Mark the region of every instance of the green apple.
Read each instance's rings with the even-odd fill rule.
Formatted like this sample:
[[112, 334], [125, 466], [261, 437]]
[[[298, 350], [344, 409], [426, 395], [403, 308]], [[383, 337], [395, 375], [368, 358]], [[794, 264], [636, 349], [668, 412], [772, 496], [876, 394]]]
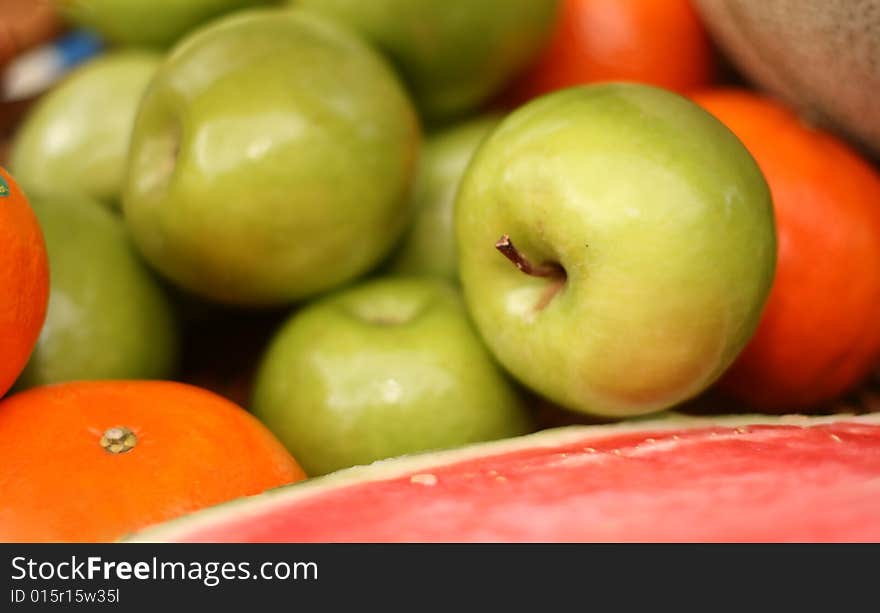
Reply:
[[166, 47], [200, 24], [223, 14], [249, 7], [266, 4], [275, 0], [55, 0], [66, 19], [76, 25], [96, 30], [113, 44], [132, 46]]
[[479, 149], [461, 186], [455, 212], [461, 279], [469, 309], [480, 332], [497, 359], [527, 387], [567, 408], [593, 414], [622, 417], [659, 411], [691, 398], [711, 384], [732, 362], [753, 333], [769, 291], [775, 268], [776, 238], [770, 193], [758, 166], [737, 138], [712, 116], [681, 96], [643, 85], [614, 83], [568, 89], [536, 100], [510, 114]]
[[530, 416], [513, 387], [474, 332], [459, 293], [444, 280], [414, 277], [385, 277], [333, 294], [300, 310], [278, 331], [258, 369], [252, 409], [296, 457], [308, 474], [316, 475], [393, 456], [524, 434], [531, 429]]
[[119, 203], [131, 132], [138, 105], [161, 60], [160, 54], [143, 51], [119, 51], [101, 56], [76, 69], [58, 86], [45, 95], [29, 112], [17, 132], [11, 154], [10, 169], [30, 193], [79, 192], [115, 207]]
[[414, 195], [416, 212], [414, 221], [405, 234], [389, 265], [392, 271], [404, 274], [424, 274], [441, 276], [453, 280], [458, 280], [458, 269], [453, 222], [453, 209], [459, 184], [476, 149], [483, 140], [500, 121], [500, 116], [492, 115], [473, 119], [453, 126], [433, 135], [426, 140], [420, 160]]
[[421, 140], [418, 117], [403, 87], [386, 61], [355, 35], [322, 18], [296, 10], [255, 10], [221, 19], [183, 40], [162, 64], [143, 101], [136, 120], [123, 199], [125, 219], [138, 246], [156, 268], [180, 287], [218, 302], [252, 306], [284, 304], [324, 292], [364, 274], [385, 258], [411, 218], [410, 196]]
[[559, 3], [554, 0], [293, 0], [292, 4], [330, 16], [352, 27], [384, 51], [395, 63], [408, 83], [422, 113], [431, 121], [443, 121], [463, 114], [486, 102], [535, 59], [550, 33]]
[[32, 196], [31, 203], [39, 219], [46, 242], [51, 270], [49, 306], [45, 323], [35, 349], [16, 385], [21, 388], [72, 380], [121, 379], [163, 379], [174, 374], [178, 352], [178, 332], [174, 312], [163, 289], [138, 256], [127, 235], [122, 221], [98, 202], [79, 195]]

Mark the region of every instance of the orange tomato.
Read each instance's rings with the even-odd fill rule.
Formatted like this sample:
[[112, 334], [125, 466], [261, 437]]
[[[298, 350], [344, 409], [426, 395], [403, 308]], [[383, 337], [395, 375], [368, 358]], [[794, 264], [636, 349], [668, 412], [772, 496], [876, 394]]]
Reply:
[[778, 260], [774, 285], [754, 338], [720, 383], [721, 389], [757, 409], [770, 412], [807, 410], [837, 398], [865, 378], [880, 353], [880, 174], [842, 141], [826, 133], [809, 128], [781, 104], [749, 92], [736, 90], [715, 90], [694, 94], [693, 99], [721, 120], [736, 133], [757, 160], [771, 188], [778, 231]]
[[0, 397], [7, 392], [24, 367], [35, 345], [44, 321], [48, 304], [49, 284], [48, 260], [42, 233], [36, 217], [30, 207], [26, 197], [14, 180], [4, 169], [0, 167]]
[[555, 31], [547, 47], [537, 62], [513, 87], [510, 99], [519, 103], [548, 92], [575, 85], [610, 80], [625, 80], [641, 82], [681, 92], [709, 85], [714, 75], [714, 54], [709, 36], [689, 0], [563, 0]]
[[274, 436], [247, 411], [205, 390], [180, 383], [152, 381], [72, 382], [15, 393], [0, 403], [0, 542], [43, 541], [113, 541], [139, 529], [209, 506], [303, 479], [305, 474]]

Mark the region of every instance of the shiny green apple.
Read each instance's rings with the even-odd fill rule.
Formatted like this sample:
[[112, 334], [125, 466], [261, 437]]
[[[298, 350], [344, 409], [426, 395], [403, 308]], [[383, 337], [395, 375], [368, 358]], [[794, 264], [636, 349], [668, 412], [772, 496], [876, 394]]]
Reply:
[[455, 208], [461, 279], [469, 309], [481, 334], [499, 361], [524, 385], [567, 408], [594, 414], [622, 417], [663, 410], [700, 393], [728, 367], [753, 334], [769, 291], [775, 268], [776, 239], [771, 199], [764, 177], [744, 147], [728, 129], [690, 101], [669, 92], [642, 85], [613, 83], [568, 89], [533, 101], [510, 115], [481, 146], [463, 182]]
[[333, 294], [297, 312], [277, 333], [258, 369], [252, 410], [288, 447], [310, 476], [394, 456], [523, 434], [531, 429], [531, 418], [513, 387], [476, 335], [457, 290], [443, 280], [416, 277], [385, 277]]
[[322, 293], [368, 272], [386, 257], [410, 219], [410, 196], [421, 139], [418, 117], [401, 83], [385, 60], [355, 35], [320, 17], [294, 10], [255, 10], [221, 19], [183, 40], [162, 64], [139, 109], [134, 130], [123, 202], [126, 221], [139, 248], [151, 263], [178, 286], [214, 301], [243, 305], [284, 304]]
[[194, 28], [207, 21], [229, 12], [269, 3], [274, 0], [55, 0], [63, 16], [73, 24], [95, 30], [111, 42], [118, 45], [133, 46], [166, 47]]
[[490, 115], [472, 119], [452, 126], [428, 137], [422, 150], [414, 195], [416, 213], [412, 224], [408, 229], [389, 264], [392, 271], [404, 274], [424, 274], [441, 276], [453, 280], [458, 280], [458, 267], [453, 224], [453, 210], [458, 187], [472, 157], [480, 143], [499, 124], [500, 116]]
[[175, 314], [166, 293], [136, 253], [119, 218], [96, 201], [77, 195], [32, 196], [31, 204], [38, 217], [45, 238], [50, 264], [50, 299], [45, 323], [35, 349], [16, 386], [22, 388], [73, 380], [134, 379], [161, 379], [174, 375], [178, 354], [178, 329]]
[[11, 153], [10, 169], [30, 193], [79, 192], [114, 207], [118, 206], [131, 133], [138, 105], [161, 60], [161, 54], [144, 51], [116, 51], [99, 57], [76, 69], [32, 108], [18, 129]]
[[460, 116], [486, 102], [535, 59], [549, 35], [559, 3], [554, 0], [290, 0], [290, 4], [321, 13], [348, 25], [374, 43], [392, 59], [407, 81], [424, 116], [431, 121], [443, 121]]

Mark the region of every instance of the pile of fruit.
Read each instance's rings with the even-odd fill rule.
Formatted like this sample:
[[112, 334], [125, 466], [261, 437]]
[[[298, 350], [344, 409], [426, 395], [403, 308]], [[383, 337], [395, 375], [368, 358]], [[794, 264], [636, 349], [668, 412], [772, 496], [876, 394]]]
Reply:
[[[854, 129], [817, 95], [777, 90], [761, 75], [785, 69], [793, 51], [779, 44], [757, 69], [744, 50], [768, 32], [731, 31], [730, 16], [711, 0], [295, 0], [288, 3], [259, 0], [68, 0], [58, 5], [68, 24], [99, 33], [107, 47], [33, 102], [14, 127], [0, 179], [0, 541], [226, 540], [273, 541], [873, 540], [880, 538], [880, 426], [868, 390], [880, 356], [880, 173], [873, 158], [875, 106]], [[736, 2], [741, 27], [772, 3]], [[799, 18], [820, 20], [837, 9], [812, 0]], [[873, 54], [873, 47], [854, 45], [840, 54]]]

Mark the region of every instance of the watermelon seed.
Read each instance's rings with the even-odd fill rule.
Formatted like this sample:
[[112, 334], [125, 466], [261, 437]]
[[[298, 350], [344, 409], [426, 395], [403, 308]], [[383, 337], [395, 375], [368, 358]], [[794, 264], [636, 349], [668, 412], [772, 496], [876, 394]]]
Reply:
[[843, 442], [841, 438], [837, 435], [836, 434], [832, 434], [831, 433], [830, 438], [836, 442], [841, 443]]
[[109, 453], [114, 454], [120, 454], [129, 452], [137, 445], [137, 438], [133, 431], [126, 427], [122, 426], [120, 427], [113, 427], [106, 430], [100, 440], [100, 444], [103, 449]]
[[437, 477], [432, 474], [417, 474], [411, 476], [410, 481], [411, 483], [424, 485], [429, 486], [436, 485], [437, 481]]

